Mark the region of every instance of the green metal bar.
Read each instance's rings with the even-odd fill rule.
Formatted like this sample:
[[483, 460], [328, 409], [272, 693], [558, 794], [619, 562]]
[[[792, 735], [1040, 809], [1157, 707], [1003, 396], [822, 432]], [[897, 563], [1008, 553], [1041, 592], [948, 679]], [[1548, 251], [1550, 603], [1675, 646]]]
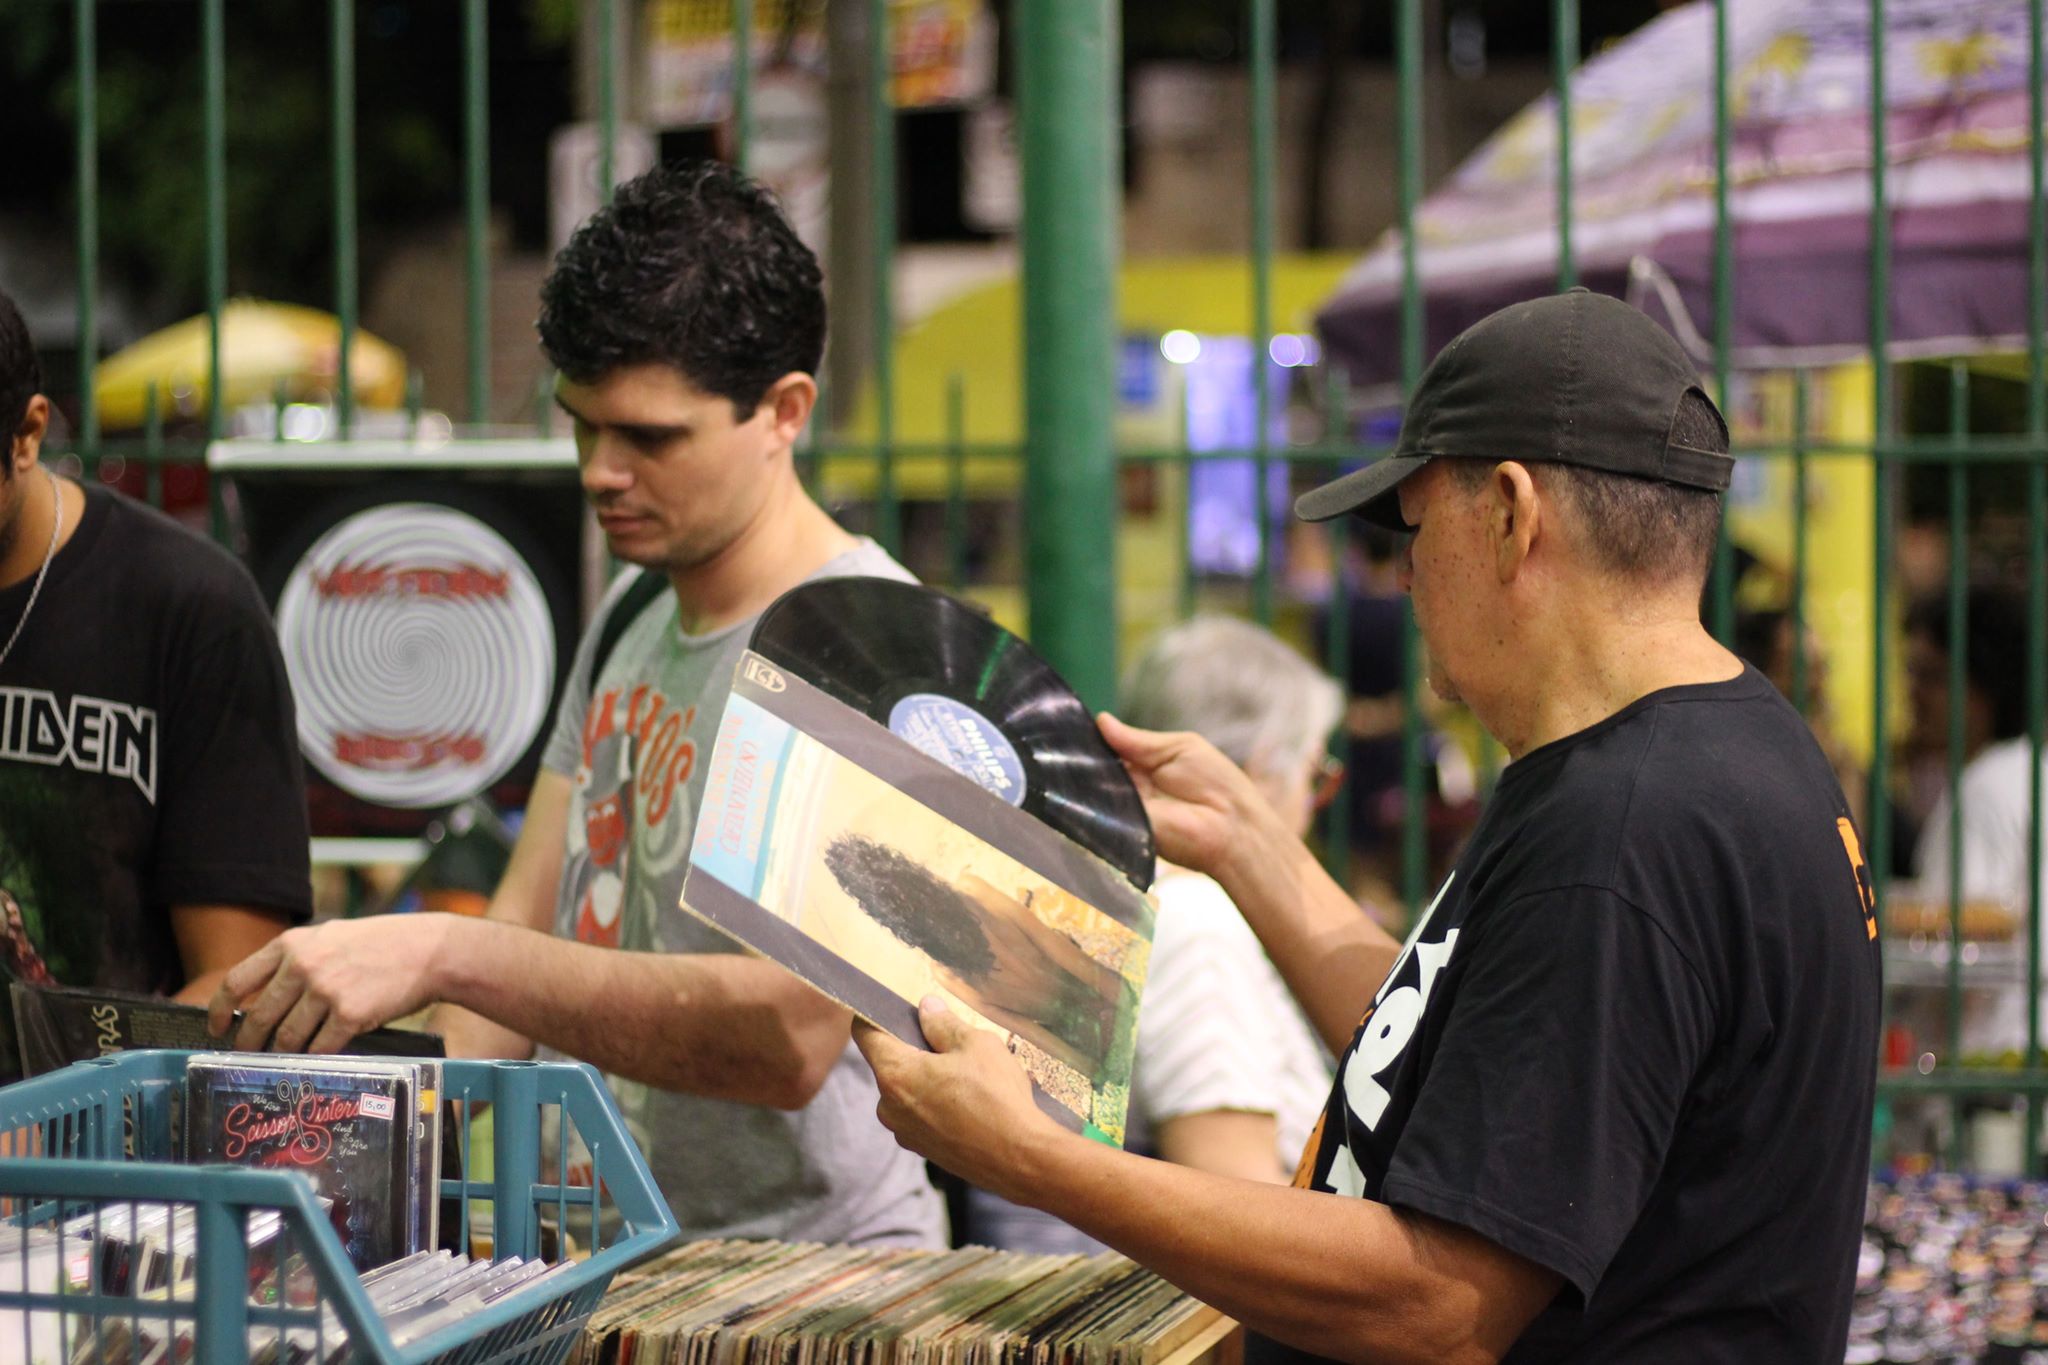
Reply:
[[614, 162], [618, 124], [617, 92], [616, 11], [617, 0], [598, 0], [599, 106], [599, 199], [601, 204], [610, 204], [615, 185], [616, 175]]
[[[1949, 793], [1947, 883], [1950, 916], [1948, 977], [1947, 1044], [1943, 1060], [1950, 1066], [1961, 1064], [1962, 980], [1962, 771], [1965, 760], [1964, 714], [1968, 683], [1966, 633], [1968, 570], [1968, 469], [1959, 463], [1948, 469], [1949, 530], [1948, 637], [1945, 643], [1948, 654], [1947, 771]], [[1966, 443], [1968, 434], [1968, 367], [1959, 360], [1951, 363], [1950, 434], [1959, 446]], [[1956, 1132], [1957, 1150], [1961, 1150], [1963, 1136], [1959, 1113]]]
[[831, 411], [831, 392], [826, 371], [822, 367], [815, 377], [818, 390], [811, 417], [798, 437], [794, 451], [795, 463], [800, 482], [808, 489], [814, 489], [825, 453], [824, 439], [819, 433], [825, 419], [823, 415]]
[[[1355, 533], [1352, 518], [1343, 517], [1330, 524], [1332, 571], [1329, 613], [1325, 644], [1328, 671], [1336, 678], [1347, 710], [1353, 695], [1351, 624], [1351, 587], [1347, 570], [1348, 549]], [[1324, 815], [1324, 865], [1332, 878], [1345, 885], [1349, 872], [1352, 794], [1348, 784], [1340, 785]], [[1333, 756], [1342, 761], [1348, 756], [1348, 716], [1341, 712], [1339, 726], [1330, 741]]]
[[[1714, 369], [1717, 401], [1725, 412], [1729, 408], [1730, 356], [1733, 321], [1733, 254], [1729, 191], [1729, 160], [1731, 133], [1728, 9], [1730, 0], [1714, 0], [1715, 141], [1714, 310]], [[1717, 535], [1712, 574], [1711, 629], [1724, 646], [1732, 640], [1734, 628], [1734, 556], [1727, 519], [1724, 515]]]
[[[1353, 696], [1351, 625], [1351, 585], [1347, 562], [1356, 531], [1354, 518], [1342, 517], [1329, 524], [1331, 564], [1330, 605], [1325, 644], [1326, 667], [1338, 684], [1347, 709]], [[1324, 863], [1327, 871], [1340, 885], [1348, 883], [1352, 821], [1352, 791], [1349, 783], [1340, 784], [1324, 815]], [[1346, 373], [1333, 363], [1326, 366], [1325, 441], [1336, 442], [1346, 433], [1348, 405]], [[1342, 762], [1350, 750], [1348, 716], [1343, 717], [1331, 742], [1332, 754]]]
[[417, 440], [424, 406], [424, 375], [418, 368], [411, 368], [408, 372], [404, 398], [404, 407], [408, 440]]
[[358, 292], [355, 121], [355, 0], [330, 0], [331, 34], [331, 111], [336, 313], [339, 325], [335, 399], [339, 433], [345, 440], [352, 434], [354, 414], [352, 353], [357, 321]]
[[465, 108], [464, 131], [467, 378], [467, 416], [472, 425], [488, 422], [490, 395], [489, 207], [488, 0], [464, 0], [464, 74]]
[[145, 498], [150, 505], [161, 509], [163, 505], [163, 426], [159, 385], [153, 380], [147, 384], [145, 398], [144, 455], [146, 464], [145, 483]]
[[1498, 742], [1489, 734], [1482, 731], [1480, 737], [1480, 786], [1482, 791], [1490, 793], [1497, 782], [1505, 755]]
[[[1967, 450], [1956, 451], [1946, 433], [1931, 438], [1893, 438], [1883, 443], [1810, 441], [1804, 451], [1809, 460], [1850, 458], [1887, 464], [1925, 464], [1942, 467], [1955, 463], [1975, 465], [2028, 465], [2034, 461], [2035, 439], [2023, 433], [2004, 435], [1974, 434]], [[1388, 454], [1390, 445], [1359, 443], [1343, 445], [1311, 444], [1290, 446], [1273, 458], [1319, 471]], [[1135, 446], [1119, 451], [1121, 459], [1132, 463], [1243, 461], [1255, 458], [1256, 450], [1247, 445], [1191, 451], [1175, 446]], [[820, 443], [824, 453], [834, 458], [873, 457], [879, 446], [868, 439], [826, 438]], [[1024, 447], [1014, 441], [968, 441], [964, 450], [970, 459], [1006, 457], [1022, 458]], [[943, 457], [949, 447], [942, 435], [928, 440], [899, 440], [892, 446], [899, 456]], [[1745, 458], [1784, 459], [1790, 457], [1781, 437], [1768, 446], [1736, 447]]]
[[967, 544], [964, 443], [965, 431], [965, 397], [963, 376], [956, 372], [948, 375], [946, 395], [946, 428], [948, 443], [945, 527], [949, 587], [956, 593], [965, 587], [967, 575]]
[[1558, 241], [1557, 264], [1557, 288], [1562, 293], [1578, 283], [1573, 238], [1573, 214], [1571, 97], [1572, 75], [1579, 57], [1580, 40], [1578, 0], [1553, 0], [1553, 79], [1556, 95], [1556, 199]]
[[1015, 8], [1022, 190], [1022, 261], [1025, 356], [1027, 594], [1034, 645], [1093, 707], [1114, 697], [1116, 649], [1115, 536], [1118, 501], [1113, 425], [1118, 241], [1118, 10], [1111, 0], [1039, 0]]
[[733, 53], [732, 76], [733, 87], [734, 163], [743, 171], [749, 168], [753, 127], [752, 95], [753, 79], [753, 0], [732, 0]]
[[1194, 566], [1191, 521], [1194, 459], [1191, 452], [1183, 452], [1178, 464], [1182, 503], [1177, 530], [1179, 558], [1179, 575], [1177, 605], [1178, 619], [1185, 622], [1195, 614], [1198, 601], [1198, 584]]
[[[1890, 556], [1893, 544], [1893, 478], [1882, 466], [1875, 470], [1873, 506], [1872, 608], [1873, 616], [1872, 724], [1873, 728], [1869, 808], [1872, 882], [1881, 922], [1891, 861], [1889, 806], [1889, 669], [1891, 649]], [[1871, 0], [1871, 224], [1869, 317], [1873, 442], [1882, 446], [1891, 432], [1891, 379], [1888, 359], [1889, 335], [1890, 243], [1886, 180], [1885, 0]]]
[[1807, 600], [1809, 565], [1809, 484], [1806, 447], [1808, 426], [1809, 374], [1804, 368], [1793, 372], [1793, 440], [1792, 451], [1793, 509], [1793, 560], [1790, 611], [1793, 644], [1792, 685], [1794, 705], [1805, 715], [1811, 707], [1807, 629]]
[[222, 366], [222, 338], [227, 268], [225, 117], [225, 41], [224, 0], [202, 0], [203, 157], [206, 248], [206, 292], [209, 321], [208, 350], [208, 437], [218, 440], [224, 430], [224, 378]]
[[893, 443], [895, 434], [894, 349], [894, 259], [897, 232], [895, 119], [891, 57], [893, 28], [890, 0], [871, 0], [868, 42], [869, 109], [872, 152], [871, 214], [875, 248], [872, 301], [878, 447], [876, 537], [892, 554], [899, 552], [901, 532]]
[[[2048, 88], [2048, 57], [2044, 57], [2044, 0], [2029, 0], [2029, 164], [2030, 206], [2028, 312], [2027, 428], [2038, 452], [2028, 471], [2028, 631], [2027, 672], [2029, 732], [2028, 912], [2027, 1067], [2039, 1068], [2042, 1020], [2040, 1008], [2042, 901], [2043, 844], [2042, 831], [2044, 725], [2048, 725], [2048, 352], [2044, 352], [2044, 336], [2048, 336], [2048, 154], [2044, 154], [2044, 123], [2048, 123], [2043, 94]], [[2025, 1135], [2028, 1170], [2039, 1171], [2042, 1107], [2039, 1093], [2028, 1096]]]
[[1932, 1074], [1920, 1074], [1892, 1069], [1881, 1072], [1877, 1083], [1879, 1096], [1904, 1095], [1926, 1095], [1943, 1096], [2023, 1094], [2038, 1098], [2048, 1091], [2048, 1074], [2038, 1071], [2019, 1073], [2003, 1068], [1944, 1068]]
[[1272, 255], [1274, 247], [1274, 188], [1277, 19], [1274, 0], [1252, 0], [1249, 10], [1251, 125], [1251, 215], [1252, 337], [1250, 375], [1254, 390], [1255, 449], [1253, 502], [1258, 532], [1258, 557], [1253, 586], [1254, 617], [1269, 626], [1273, 617], [1273, 530], [1268, 498], [1271, 403], [1269, 374], [1272, 327]]
[[[1403, 394], [1412, 393], [1424, 367], [1424, 318], [1415, 232], [1422, 183], [1422, 0], [1400, 0], [1396, 11], [1398, 168], [1397, 179], [1402, 291], [1401, 367]], [[1422, 645], [1411, 603], [1405, 603], [1402, 617], [1403, 777], [1404, 808], [1401, 892], [1410, 916], [1420, 913], [1427, 894], [1428, 861], [1426, 795], [1423, 778], [1424, 740], [1421, 709]], [[1568, 131], [1560, 142], [1560, 278], [1564, 277], [1570, 261]], [[1560, 24], [1576, 28], [1576, 0], [1559, 0], [1556, 11]], [[1569, 72], [1560, 91], [1561, 111], [1568, 96]]]
[[95, 377], [98, 358], [97, 285], [99, 247], [97, 158], [98, 154], [96, 23], [96, 0], [74, 0], [75, 41], [77, 222], [77, 298], [76, 331], [78, 358], [79, 444], [85, 452], [97, 451], [100, 436]]

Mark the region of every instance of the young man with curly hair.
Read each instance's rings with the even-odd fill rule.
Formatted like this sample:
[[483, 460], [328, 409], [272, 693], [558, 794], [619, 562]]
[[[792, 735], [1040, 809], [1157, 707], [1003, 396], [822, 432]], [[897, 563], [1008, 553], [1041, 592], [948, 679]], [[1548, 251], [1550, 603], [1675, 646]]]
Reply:
[[578, 1057], [606, 1071], [630, 1125], [687, 1234], [934, 1245], [944, 1242], [944, 1214], [921, 1166], [872, 1121], [876, 1087], [849, 1045], [850, 1015], [775, 965], [746, 957], [679, 907], [688, 849], [723, 701], [755, 617], [784, 591], [813, 578], [848, 575], [910, 576], [876, 544], [843, 531], [803, 490], [792, 449], [813, 411], [827, 320], [819, 267], [760, 186], [716, 162], [663, 166], [626, 184], [567, 243], [543, 287], [539, 336], [559, 376], [555, 400], [573, 424], [583, 486], [613, 556], [638, 568], [615, 585], [581, 644], [509, 868], [482, 921], [433, 913], [334, 923], [292, 933], [237, 967], [214, 1000], [218, 1028], [238, 1003], [248, 1011], [236, 1045], [336, 1049], [356, 1033], [431, 1004], [455, 1055]]

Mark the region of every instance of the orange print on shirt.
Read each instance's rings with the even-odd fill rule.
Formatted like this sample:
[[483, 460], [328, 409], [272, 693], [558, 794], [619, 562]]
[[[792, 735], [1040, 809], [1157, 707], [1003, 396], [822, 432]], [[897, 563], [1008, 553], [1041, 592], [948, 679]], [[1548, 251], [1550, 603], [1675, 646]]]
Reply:
[[[1329, 1108], [1326, 1104], [1304, 1146], [1291, 1183], [1295, 1188], [1308, 1189], [1313, 1187], [1315, 1169], [1328, 1118]], [[1375, 1011], [1370, 1007], [1361, 1019], [1357, 1032], [1361, 1033]]]
[[[648, 829], [660, 825], [668, 813], [677, 787], [688, 781], [694, 769], [696, 746], [686, 734], [694, 722], [698, 709], [693, 705], [679, 711], [671, 708], [668, 699], [658, 689], [642, 684], [627, 694], [622, 687], [612, 687], [595, 696], [585, 718], [583, 737], [583, 765], [589, 767], [597, 742], [621, 731], [635, 736], [634, 783], [639, 800], [634, 803]], [[627, 703], [623, 725], [617, 714], [622, 697]]]
[[1875, 940], [1878, 932], [1875, 916], [1875, 895], [1870, 873], [1861, 851], [1859, 838], [1851, 820], [1846, 817], [1838, 817], [1836, 825], [1855, 878], [1863, 911], [1868, 939]]
[[1295, 1189], [1309, 1189], [1313, 1186], [1314, 1171], [1328, 1116], [1327, 1106], [1318, 1118], [1314, 1128], [1308, 1138], [1300, 1157], [1291, 1183]]

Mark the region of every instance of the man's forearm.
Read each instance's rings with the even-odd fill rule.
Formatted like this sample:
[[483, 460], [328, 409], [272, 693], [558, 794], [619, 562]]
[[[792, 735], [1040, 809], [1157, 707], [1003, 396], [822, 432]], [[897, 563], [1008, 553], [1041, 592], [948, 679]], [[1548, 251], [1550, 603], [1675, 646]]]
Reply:
[[[1453, 1244], [1479, 1240], [1460, 1230], [1403, 1215], [1380, 1203], [1232, 1179], [1134, 1156], [1064, 1133], [1035, 1145], [1018, 1176], [1029, 1183], [1010, 1193], [1075, 1225], [1251, 1328], [1297, 1348], [1345, 1361], [1496, 1361], [1540, 1304], [1489, 1304], [1485, 1259], [1505, 1256], [1496, 1249]], [[1483, 1258], [1480, 1280], [1443, 1271], [1469, 1252]]]
[[845, 1046], [850, 1022], [849, 1014], [774, 964], [736, 955], [680, 955], [623, 951], [576, 943], [494, 921], [464, 920], [452, 925], [437, 970], [437, 997], [518, 1035], [642, 1083], [705, 1096], [793, 1109], [807, 1103]]
[[1399, 953], [1400, 944], [1383, 931], [1322, 868], [1301, 841], [1264, 822], [1250, 821], [1234, 857], [1214, 875], [1258, 937], [1318, 1033], [1334, 1054], [1347, 1045], [1365, 1008]]

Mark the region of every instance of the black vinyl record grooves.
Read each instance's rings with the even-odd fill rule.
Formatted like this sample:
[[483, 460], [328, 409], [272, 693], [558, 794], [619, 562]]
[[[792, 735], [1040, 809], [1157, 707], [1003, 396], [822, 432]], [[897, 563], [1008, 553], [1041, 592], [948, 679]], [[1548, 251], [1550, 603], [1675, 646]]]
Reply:
[[970, 777], [1109, 863], [1142, 891], [1152, 883], [1155, 858], [1153, 834], [1134, 784], [1079, 697], [1025, 642], [979, 612], [938, 590], [889, 579], [849, 576], [799, 585], [769, 606], [753, 629], [752, 650], [883, 725], [930, 756]]

